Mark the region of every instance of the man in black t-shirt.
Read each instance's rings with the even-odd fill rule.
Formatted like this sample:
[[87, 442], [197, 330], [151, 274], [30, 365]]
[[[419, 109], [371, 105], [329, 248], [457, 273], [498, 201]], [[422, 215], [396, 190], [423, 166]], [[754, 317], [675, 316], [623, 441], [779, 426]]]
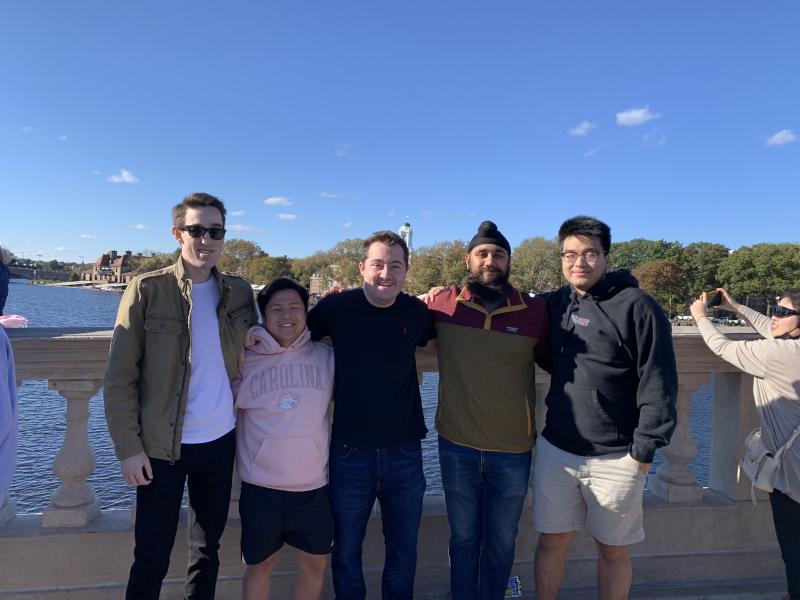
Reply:
[[386, 231], [374, 234], [364, 242], [364, 259], [359, 265], [364, 287], [323, 298], [309, 314], [308, 325], [314, 340], [327, 336], [332, 340], [336, 365], [332, 438], [329, 463], [329, 478], [336, 528], [336, 539], [332, 557], [333, 584], [338, 599], [363, 600], [366, 595], [361, 559], [362, 545], [368, 522], [376, 496], [380, 503], [387, 550], [382, 581], [383, 598], [412, 599], [415, 575], [417, 536], [426, 484], [422, 470], [421, 439], [426, 435], [416, 371], [415, 350], [436, 336], [431, 316], [422, 301], [402, 293], [408, 267], [408, 247], [397, 234]]

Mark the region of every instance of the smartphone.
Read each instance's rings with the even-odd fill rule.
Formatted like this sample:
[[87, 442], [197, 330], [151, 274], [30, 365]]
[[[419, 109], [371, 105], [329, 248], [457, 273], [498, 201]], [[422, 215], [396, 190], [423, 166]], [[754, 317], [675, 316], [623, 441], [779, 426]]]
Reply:
[[719, 305], [722, 301], [722, 294], [715, 290], [713, 291], [707, 292], [707, 307], [711, 308]]

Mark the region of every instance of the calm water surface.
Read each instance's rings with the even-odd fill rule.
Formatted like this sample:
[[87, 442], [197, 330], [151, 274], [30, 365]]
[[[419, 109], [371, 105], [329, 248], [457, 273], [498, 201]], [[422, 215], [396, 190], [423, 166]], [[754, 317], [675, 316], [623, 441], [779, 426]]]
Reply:
[[[17, 471], [10, 490], [10, 495], [18, 500], [18, 513], [39, 512], [49, 504], [50, 496], [60, 483], [52, 472], [52, 464], [63, 440], [65, 425], [65, 401], [54, 391], [48, 390], [46, 381], [26, 381], [18, 391], [19, 401], [20, 432]], [[29, 319], [31, 327], [106, 327], [112, 329], [121, 294], [91, 290], [36, 285], [12, 279], [5, 311], [9, 314], [22, 314]], [[88, 481], [93, 487], [103, 508], [126, 508], [132, 506], [135, 494], [122, 480], [104, 420], [101, 390], [90, 402], [89, 438], [97, 459], [97, 469]], [[433, 424], [437, 401], [438, 374], [427, 374], [421, 387], [424, 413], [429, 432], [423, 443], [424, 469], [428, 485], [426, 494], [440, 494], [441, 490], [435, 434]], [[711, 396], [708, 386], [704, 386], [693, 398], [692, 428], [698, 445], [698, 455], [692, 466], [701, 484], [707, 483], [711, 414]], [[661, 457], [657, 455], [656, 464], [660, 463]]]

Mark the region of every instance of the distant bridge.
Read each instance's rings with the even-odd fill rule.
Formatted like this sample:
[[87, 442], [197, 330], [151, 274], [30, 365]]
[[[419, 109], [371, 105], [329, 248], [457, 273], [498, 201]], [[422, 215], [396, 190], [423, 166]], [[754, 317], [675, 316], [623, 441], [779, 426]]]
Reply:
[[34, 269], [12, 266], [8, 268], [12, 278], [22, 278], [30, 280], [47, 280], [68, 281], [71, 277], [71, 272], [61, 271], [51, 271], [39, 269]]

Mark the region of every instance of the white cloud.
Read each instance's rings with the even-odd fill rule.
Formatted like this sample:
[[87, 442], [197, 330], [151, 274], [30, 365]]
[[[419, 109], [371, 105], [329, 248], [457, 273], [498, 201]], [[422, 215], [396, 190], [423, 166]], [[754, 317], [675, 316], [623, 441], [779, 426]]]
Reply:
[[766, 146], [780, 146], [794, 142], [797, 140], [797, 136], [789, 129], [784, 129], [774, 134], [767, 139], [765, 143]]
[[334, 199], [339, 197], [340, 195], [339, 193], [327, 192], [324, 191], [319, 194], [319, 197], [327, 199]]
[[390, 210], [387, 214], [388, 217], [394, 217], [397, 215], [397, 211], [393, 209], [394, 210]]
[[233, 217], [239, 217], [244, 216], [245, 212], [244, 210], [236, 210], [238, 211], [233, 211], [229, 213], [228, 214]]
[[353, 158], [353, 143], [344, 143], [339, 146], [336, 151], [336, 156], [343, 158]]
[[113, 183], [138, 183], [139, 179], [135, 175], [129, 171], [125, 169], [121, 169], [119, 173], [115, 175], [110, 175], [107, 177], [107, 181]]
[[227, 226], [227, 229], [234, 231], [245, 232], [254, 232], [258, 230], [250, 226], [245, 225], [241, 224], [232, 224]]
[[616, 123], [621, 126], [626, 126], [628, 127], [641, 125], [652, 120], [660, 118], [661, 114], [650, 111], [648, 106], [632, 108], [616, 113]]
[[65, 135], [58, 135], [57, 134], [56, 139], [60, 141], [65, 141], [67, 140], [67, 136]]
[[150, 228], [144, 224], [138, 223], [140, 224], [134, 224], [129, 226], [132, 228], [138, 230], [147, 230]]
[[598, 146], [591, 149], [584, 154], [584, 157], [590, 157], [594, 156], [599, 153], [602, 147]]
[[287, 197], [281, 196], [274, 196], [266, 199], [262, 202], [266, 205], [273, 206], [289, 206], [293, 204]]
[[296, 220], [297, 216], [296, 214], [289, 213], [285, 213], [281, 212], [276, 215], [278, 219], [280, 219], [286, 221], [292, 221]]
[[93, 173], [91, 174], [98, 176], [102, 174], [100, 171], [96, 170], [95, 170], [91, 172]]
[[592, 123], [587, 120], [584, 120], [576, 126], [568, 130], [570, 136], [586, 136], [590, 131], [597, 126], [593, 123]]
[[642, 141], [653, 146], [660, 146], [664, 144], [667, 140], [667, 136], [656, 128], [652, 130], [643, 136], [642, 137]]
[[78, 236], [82, 239], [97, 239], [97, 236], [91, 234], [85, 233]]
[[23, 134], [28, 134], [34, 131], [34, 128], [30, 126], [23, 126], [21, 130]]
[[433, 216], [434, 212], [433, 210], [422, 210], [421, 213], [422, 218], [426, 219], [430, 219]]
[[352, 227], [353, 223], [351, 222], [346, 222], [341, 225], [342, 228], [347, 229], [351, 227]]
[[60, 246], [53, 249], [54, 252], [63, 252], [69, 250], [69, 248], [64, 246]]

